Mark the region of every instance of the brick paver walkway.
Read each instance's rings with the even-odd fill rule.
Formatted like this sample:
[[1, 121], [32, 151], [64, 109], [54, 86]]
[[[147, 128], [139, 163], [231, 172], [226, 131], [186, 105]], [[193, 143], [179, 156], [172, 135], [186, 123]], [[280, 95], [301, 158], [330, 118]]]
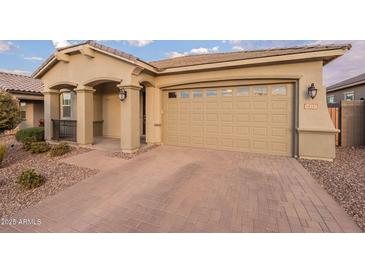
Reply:
[[291, 158], [233, 152], [163, 146], [148, 152], [128, 161], [115, 160], [117, 164], [101, 152], [93, 152], [69, 160], [76, 164], [86, 165], [106, 162], [109, 166], [96, 175], [16, 215], [15, 219], [41, 219], [41, 225], [0, 226], [2, 232], [184, 232], [360, 232], [360, 230], [339, 205], [321, 188], [295, 159]]

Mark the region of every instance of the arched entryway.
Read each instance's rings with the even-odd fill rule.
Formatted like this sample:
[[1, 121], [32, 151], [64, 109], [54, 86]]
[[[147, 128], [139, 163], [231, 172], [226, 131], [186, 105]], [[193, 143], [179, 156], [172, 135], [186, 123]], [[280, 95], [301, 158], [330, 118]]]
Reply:
[[95, 90], [93, 94], [93, 145], [108, 150], [120, 149], [121, 123], [121, 104], [118, 96], [119, 92], [119, 88], [116, 86], [121, 83], [119, 79], [99, 78], [86, 83], [86, 85], [91, 87]]
[[[122, 150], [126, 152], [135, 152], [141, 145], [154, 142], [155, 130], [159, 125], [154, 123], [154, 116], [157, 112], [158, 107], [156, 94], [154, 86], [147, 82], [139, 82], [133, 85], [127, 84], [122, 84], [123, 81], [119, 79], [101, 78], [95, 79], [77, 84], [65, 82], [56, 84], [49, 87], [44, 93], [46, 100], [50, 103], [50, 107], [45, 107], [47, 114], [46, 139], [68, 140], [76, 142], [81, 145], [89, 145], [103, 149], [110, 150]], [[128, 95], [123, 101], [119, 96], [123, 92]], [[54, 132], [57, 128], [58, 132]]]

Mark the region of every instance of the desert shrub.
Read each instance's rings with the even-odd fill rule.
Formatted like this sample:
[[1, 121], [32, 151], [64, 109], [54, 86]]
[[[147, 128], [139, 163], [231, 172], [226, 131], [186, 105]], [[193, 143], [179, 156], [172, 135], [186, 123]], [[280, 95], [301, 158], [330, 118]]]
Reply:
[[15, 136], [17, 141], [23, 142], [24, 139], [30, 137], [34, 137], [38, 142], [43, 141], [44, 141], [44, 128], [42, 127], [34, 127], [30, 128], [26, 128], [18, 131]]
[[31, 148], [31, 144], [37, 141], [35, 137], [34, 136], [32, 137], [27, 137], [22, 140], [23, 145], [23, 149], [27, 151], [29, 151]]
[[0, 144], [0, 165], [1, 165], [3, 160], [4, 160], [7, 150], [6, 145], [4, 144]]
[[17, 178], [17, 183], [22, 185], [23, 186], [28, 189], [33, 189], [42, 185], [45, 183], [45, 178], [41, 174], [37, 174], [34, 169], [26, 169], [28, 170], [24, 170]]
[[31, 153], [36, 154], [43, 153], [49, 151], [51, 147], [50, 146], [47, 142], [34, 142], [30, 144], [30, 149]]
[[53, 157], [61, 156], [71, 151], [71, 147], [66, 143], [61, 143], [52, 147], [50, 151], [50, 156]]
[[0, 91], [0, 134], [7, 130], [11, 130], [15, 128], [20, 122], [20, 118], [19, 105], [18, 100], [10, 94], [6, 92]]

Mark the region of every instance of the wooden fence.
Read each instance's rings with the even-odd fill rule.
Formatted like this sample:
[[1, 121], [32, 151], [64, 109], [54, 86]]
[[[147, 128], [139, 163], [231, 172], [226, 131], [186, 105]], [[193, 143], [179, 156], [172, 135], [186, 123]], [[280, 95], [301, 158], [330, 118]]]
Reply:
[[[329, 113], [332, 121], [336, 129], [342, 130], [341, 129], [341, 117], [340, 113], [341, 109], [340, 106], [330, 105], [329, 104], [328, 109]], [[336, 146], [340, 146], [341, 144], [341, 135], [340, 133], [336, 133]]]
[[353, 101], [343, 101], [339, 104], [329, 104], [328, 109], [330, 116], [336, 129], [340, 129], [340, 133], [336, 134], [336, 145], [343, 146], [365, 146], [365, 100], [355, 100]]

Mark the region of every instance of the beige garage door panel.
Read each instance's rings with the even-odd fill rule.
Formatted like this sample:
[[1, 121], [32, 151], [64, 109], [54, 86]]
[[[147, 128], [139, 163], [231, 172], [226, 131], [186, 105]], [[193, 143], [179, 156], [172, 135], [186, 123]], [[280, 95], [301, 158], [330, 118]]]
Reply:
[[274, 84], [276, 85], [253, 86], [222, 88], [168, 91], [164, 92], [163, 137], [165, 144], [184, 146], [202, 147], [218, 149], [256, 152], [292, 156], [293, 138], [293, 89], [292, 84]]

